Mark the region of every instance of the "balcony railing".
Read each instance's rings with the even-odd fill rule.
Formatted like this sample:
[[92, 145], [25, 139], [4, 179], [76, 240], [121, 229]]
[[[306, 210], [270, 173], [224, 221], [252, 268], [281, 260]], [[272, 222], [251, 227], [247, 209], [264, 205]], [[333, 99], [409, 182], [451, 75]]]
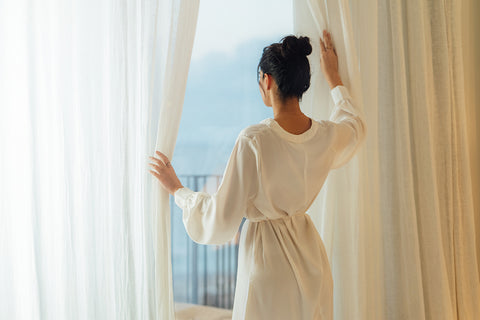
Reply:
[[[238, 242], [243, 224], [245, 219], [243, 219], [236, 236], [230, 241], [223, 245], [201, 245], [191, 240], [185, 230], [183, 225], [181, 209], [177, 207], [172, 196], [170, 198], [171, 216], [171, 232], [174, 298], [175, 302], [183, 302], [232, 309], [236, 282], [238, 258]], [[218, 188], [221, 182], [222, 175], [179, 175], [183, 185], [195, 191], [203, 191], [213, 194]]]

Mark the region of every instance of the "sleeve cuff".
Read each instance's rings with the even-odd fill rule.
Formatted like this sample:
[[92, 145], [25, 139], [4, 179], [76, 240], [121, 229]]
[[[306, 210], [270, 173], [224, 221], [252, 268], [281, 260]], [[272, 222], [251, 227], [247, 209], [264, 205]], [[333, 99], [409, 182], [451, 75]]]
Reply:
[[342, 100], [351, 99], [351, 97], [348, 90], [345, 86], [341, 85], [338, 85], [332, 89], [331, 90], [330, 92], [335, 105], [339, 104]]
[[190, 195], [191, 195], [195, 192], [187, 187], [183, 187], [178, 189], [174, 192], [174, 199], [176, 204], [182, 209], [184, 209], [186, 202]]

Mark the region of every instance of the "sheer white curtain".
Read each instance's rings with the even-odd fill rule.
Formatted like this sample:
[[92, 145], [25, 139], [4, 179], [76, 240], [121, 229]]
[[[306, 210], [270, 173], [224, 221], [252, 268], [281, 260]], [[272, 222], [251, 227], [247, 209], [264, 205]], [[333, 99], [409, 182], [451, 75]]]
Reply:
[[[158, 150], [165, 154], [170, 160], [172, 159], [180, 123], [187, 81], [188, 72], [194, 39], [199, 8], [199, 0], [173, 0], [169, 1], [163, 1], [160, 9], [163, 14], [161, 21], [170, 21], [170, 27], [163, 26], [156, 30], [161, 33], [161, 48], [168, 48], [161, 51], [166, 54], [160, 59], [161, 68], [160, 77], [161, 86], [159, 122], [157, 132], [157, 138], [155, 150], [149, 150], [152, 155]], [[159, 297], [159, 319], [174, 319], [174, 307], [172, 278], [170, 205], [168, 192], [155, 180], [152, 193], [153, 205], [152, 213], [157, 217], [156, 226], [157, 226], [156, 273], [158, 279], [156, 286]]]
[[338, 55], [341, 76], [356, 102], [365, 111], [369, 132], [366, 143], [355, 158], [344, 167], [331, 172], [323, 189], [310, 211], [327, 247], [334, 277], [335, 319], [480, 319], [480, 286], [475, 244], [474, 200], [470, 171], [477, 163], [470, 163], [469, 134], [467, 127], [464, 69], [471, 67], [462, 60], [462, 2], [425, 0], [417, 1], [371, 0], [361, 2], [342, 0], [294, 0], [295, 33], [310, 35], [315, 45], [310, 61], [313, 69], [312, 88], [301, 104], [303, 110], [316, 118], [327, 119], [333, 104], [328, 95], [328, 87], [319, 68], [319, 32], [325, 28], [331, 31]]
[[155, 1], [58, 1], [6, 1], [0, 0], [0, 200], [0, 319], [173, 319], [173, 309], [171, 293], [168, 192], [159, 189], [148, 169], [149, 156], [160, 150], [171, 156], [175, 141], [198, 6], [198, 1], [159, 0]]

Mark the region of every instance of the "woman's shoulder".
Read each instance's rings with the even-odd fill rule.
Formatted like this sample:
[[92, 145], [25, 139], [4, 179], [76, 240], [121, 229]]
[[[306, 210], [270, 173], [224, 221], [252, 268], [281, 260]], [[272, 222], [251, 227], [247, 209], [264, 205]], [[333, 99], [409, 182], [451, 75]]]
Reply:
[[266, 133], [268, 129], [268, 127], [265, 123], [261, 122], [259, 123], [250, 125], [246, 127], [240, 131], [239, 135], [245, 136], [252, 139], [257, 137], [257, 139]]

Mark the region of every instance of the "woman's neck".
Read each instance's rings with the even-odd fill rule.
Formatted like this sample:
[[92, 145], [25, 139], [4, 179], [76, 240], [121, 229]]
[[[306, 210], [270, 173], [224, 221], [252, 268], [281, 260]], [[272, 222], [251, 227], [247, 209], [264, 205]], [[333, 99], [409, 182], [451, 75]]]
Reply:
[[297, 98], [290, 98], [285, 100], [281, 100], [278, 98], [274, 98], [272, 104], [273, 114], [275, 120], [289, 118], [307, 118], [300, 109], [299, 102]]

